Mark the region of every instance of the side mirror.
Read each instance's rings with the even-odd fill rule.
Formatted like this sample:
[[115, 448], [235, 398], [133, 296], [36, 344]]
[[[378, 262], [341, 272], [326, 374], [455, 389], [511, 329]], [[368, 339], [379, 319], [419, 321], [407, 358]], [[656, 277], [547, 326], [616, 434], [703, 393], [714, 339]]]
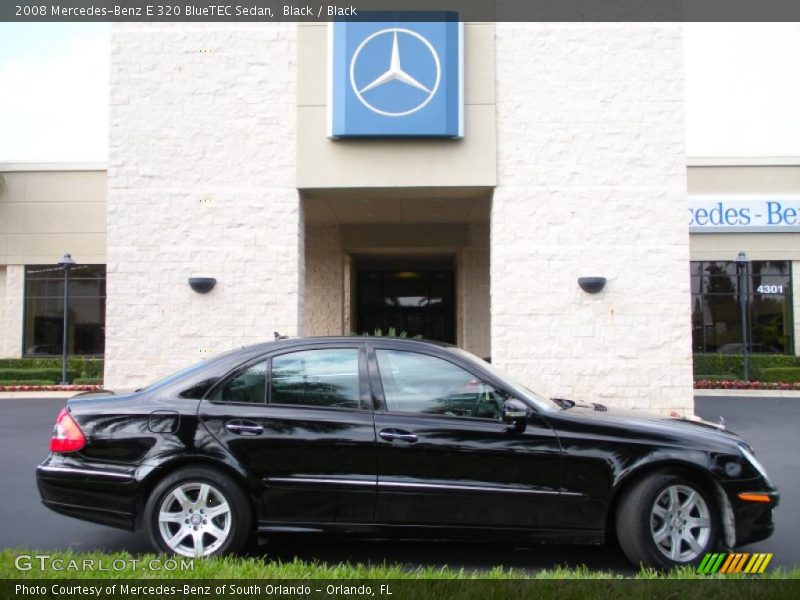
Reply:
[[502, 416], [504, 422], [515, 424], [519, 427], [524, 428], [527, 418], [529, 415], [529, 408], [521, 401], [513, 398], [506, 401], [503, 405]]

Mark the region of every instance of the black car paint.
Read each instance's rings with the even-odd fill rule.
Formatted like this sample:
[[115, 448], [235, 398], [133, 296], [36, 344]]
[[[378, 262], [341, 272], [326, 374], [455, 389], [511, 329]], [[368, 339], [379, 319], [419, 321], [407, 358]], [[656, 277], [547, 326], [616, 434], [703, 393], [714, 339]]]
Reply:
[[[528, 402], [531, 412], [524, 429], [491, 419], [386, 412], [373, 349], [378, 348], [410, 350], [444, 358], [512, 395], [514, 387], [442, 344], [386, 338], [321, 338], [278, 341], [242, 349], [210, 360], [180, 376], [131, 394], [96, 393], [73, 397], [67, 408], [86, 436], [87, 445], [78, 452], [49, 455], [36, 471], [44, 505], [67, 515], [130, 530], [140, 526], [146, 495], [167, 472], [186, 464], [207, 464], [227, 471], [249, 492], [260, 531], [324, 531], [375, 536], [498, 538], [506, 535], [567, 542], [604, 543], [619, 492], [638, 476], [658, 467], [679, 468], [724, 491], [735, 514], [736, 546], [769, 537], [773, 529], [771, 513], [778, 500], [777, 490], [741, 457], [739, 436], [699, 422], [620, 415], [578, 408], [545, 410]], [[210, 402], [213, 386], [245, 363], [299, 349], [358, 347], [361, 405], [360, 410]], [[745, 503], [735, 496], [741, 491], [765, 491], [773, 497], [772, 505]], [[260, 435], [236, 435], [224, 426], [233, 419], [264, 428]], [[381, 438], [381, 431], [414, 433], [416, 443]], [[734, 479], [727, 474], [725, 465], [735, 461], [742, 471]]]

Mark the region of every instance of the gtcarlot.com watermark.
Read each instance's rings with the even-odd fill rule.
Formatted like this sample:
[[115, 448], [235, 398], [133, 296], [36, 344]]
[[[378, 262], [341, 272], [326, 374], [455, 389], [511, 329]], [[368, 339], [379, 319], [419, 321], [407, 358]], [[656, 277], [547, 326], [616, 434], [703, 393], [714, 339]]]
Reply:
[[86, 558], [76, 559], [53, 557], [48, 554], [20, 554], [15, 557], [15, 568], [20, 571], [71, 571], [108, 572], [136, 570], [143, 571], [194, 571], [194, 561], [190, 558], [157, 557], [144, 560], [133, 558]]

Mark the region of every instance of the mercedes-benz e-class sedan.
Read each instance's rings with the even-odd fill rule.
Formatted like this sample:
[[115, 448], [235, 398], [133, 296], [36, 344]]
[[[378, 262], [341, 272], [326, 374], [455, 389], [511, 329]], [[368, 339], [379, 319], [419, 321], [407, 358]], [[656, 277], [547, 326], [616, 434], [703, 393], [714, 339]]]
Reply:
[[661, 568], [698, 563], [707, 551], [750, 543], [770, 536], [778, 492], [745, 440], [710, 423], [609, 412], [601, 405], [543, 398], [471, 354], [436, 343], [390, 338], [345, 337], [281, 340], [241, 349], [202, 362], [134, 393], [97, 392], [73, 397], [57, 417], [49, 455], [36, 471], [44, 505], [63, 514], [125, 529], [144, 528], [157, 551], [199, 557], [236, 552], [255, 536], [281, 532], [328, 532], [347, 536], [537, 540], [601, 544], [615, 536], [631, 562]]

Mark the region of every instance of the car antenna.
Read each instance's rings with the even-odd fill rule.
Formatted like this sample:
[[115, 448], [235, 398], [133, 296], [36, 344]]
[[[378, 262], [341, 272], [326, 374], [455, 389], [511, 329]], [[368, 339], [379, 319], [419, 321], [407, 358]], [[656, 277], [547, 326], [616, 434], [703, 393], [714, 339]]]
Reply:
[[274, 338], [276, 341], [279, 340], [287, 339], [290, 337], [286, 335], [281, 335], [279, 332], [275, 331], [274, 334]]

